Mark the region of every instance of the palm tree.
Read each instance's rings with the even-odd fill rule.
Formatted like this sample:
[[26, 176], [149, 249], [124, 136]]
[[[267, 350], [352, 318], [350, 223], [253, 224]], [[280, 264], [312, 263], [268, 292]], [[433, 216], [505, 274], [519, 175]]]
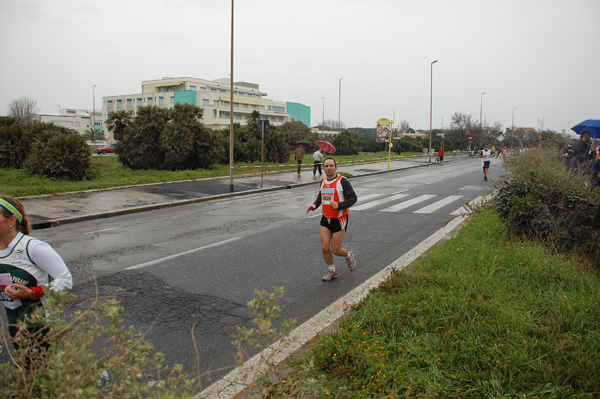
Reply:
[[85, 139], [93, 142], [94, 146], [96, 145], [96, 141], [101, 140], [105, 140], [105, 138], [103, 132], [96, 128], [92, 128], [85, 130], [83, 136]]
[[125, 111], [119, 111], [111, 114], [105, 122], [108, 129], [113, 132], [113, 136], [115, 140], [121, 141], [124, 137], [125, 129], [132, 125], [132, 117]]

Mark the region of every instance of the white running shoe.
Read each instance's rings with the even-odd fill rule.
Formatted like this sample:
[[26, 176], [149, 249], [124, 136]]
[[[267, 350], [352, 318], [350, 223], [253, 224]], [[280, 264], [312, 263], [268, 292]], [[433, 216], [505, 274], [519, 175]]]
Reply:
[[349, 271], [353, 271], [356, 267], [357, 266], [355, 258], [354, 251], [348, 251], [348, 255], [346, 258], [347, 263]]

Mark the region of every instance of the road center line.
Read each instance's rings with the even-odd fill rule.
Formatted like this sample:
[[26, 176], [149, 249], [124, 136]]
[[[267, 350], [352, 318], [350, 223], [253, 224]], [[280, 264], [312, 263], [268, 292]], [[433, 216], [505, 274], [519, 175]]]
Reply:
[[235, 237], [230, 239], [215, 243], [176, 254], [172, 255], [162, 258], [151, 261], [136, 265], [125, 268], [125, 270], [134, 270], [150, 266], [169, 260], [196, 252], [206, 249], [222, 245], [231, 242], [235, 241], [240, 239], [242, 237]]

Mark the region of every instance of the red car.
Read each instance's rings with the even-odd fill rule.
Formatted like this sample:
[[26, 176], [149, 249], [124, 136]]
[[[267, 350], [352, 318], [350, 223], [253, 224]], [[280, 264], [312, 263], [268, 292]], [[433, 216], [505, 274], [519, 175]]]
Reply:
[[111, 153], [115, 153], [115, 151], [114, 146], [110, 145], [109, 146], [101, 147], [95, 149], [95, 152], [98, 154], [104, 154]]

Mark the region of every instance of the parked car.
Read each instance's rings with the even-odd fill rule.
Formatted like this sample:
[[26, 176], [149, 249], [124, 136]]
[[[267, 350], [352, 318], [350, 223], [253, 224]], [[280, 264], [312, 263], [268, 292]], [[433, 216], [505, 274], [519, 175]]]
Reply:
[[108, 146], [96, 148], [95, 151], [98, 154], [104, 154], [111, 153], [115, 153], [115, 150], [113, 145], [108, 145]]

